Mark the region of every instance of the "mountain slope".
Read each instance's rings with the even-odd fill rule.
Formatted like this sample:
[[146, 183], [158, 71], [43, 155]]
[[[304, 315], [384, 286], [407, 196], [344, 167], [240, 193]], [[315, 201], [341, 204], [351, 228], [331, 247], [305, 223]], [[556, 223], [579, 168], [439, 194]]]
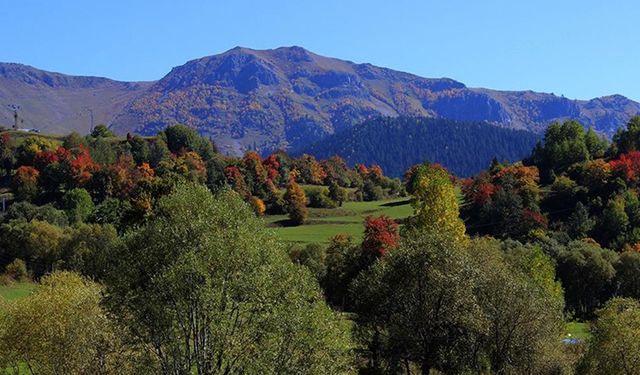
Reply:
[[221, 54], [197, 59], [175, 68], [159, 81], [131, 83], [93, 77], [76, 77], [43, 71], [19, 64], [0, 64], [0, 125], [12, 125], [13, 117], [9, 104], [20, 104], [25, 127], [34, 127], [46, 132], [63, 133], [73, 130], [86, 133], [90, 126], [90, 110], [94, 115], [94, 123], [108, 123], [120, 135], [128, 132], [150, 135], [173, 123], [183, 123], [214, 139], [222, 151], [229, 154], [238, 154], [252, 148], [265, 152], [278, 148], [297, 149], [369, 119], [385, 116], [409, 116], [442, 118], [465, 121], [483, 121], [502, 127], [527, 130], [540, 133], [553, 121], [574, 118], [610, 136], [632, 116], [640, 113], [640, 104], [618, 95], [583, 101], [528, 91], [501, 91], [467, 87], [462, 83], [446, 78], [425, 78], [385, 68], [320, 56], [299, 47], [286, 47], [270, 50], [255, 50], [238, 47]]
[[356, 163], [379, 164], [387, 175], [400, 176], [410, 166], [426, 161], [436, 162], [443, 165], [456, 175], [464, 177], [474, 175], [488, 167], [494, 157], [500, 160], [517, 161], [529, 155], [535, 144], [541, 137], [536, 134], [521, 130], [506, 129], [479, 122], [460, 122], [440, 119], [412, 118], [399, 117], [374, 119], [327, 137], [316, 143], [298, 150], [294, 154], [308, 153], [324, 160], [334, 155], [341, 155], [351, 166]]
[[24, 121], [23, 127], [39, 129], [44, 132], [61, 134], [73, 131], [88, 133], [91, 125], [91, 110], [94, 117], [94, 124], [111, 123], [114, 117], [126, 104], [146, 90], [151, 84], [146, 82], [120, 82], [104, 78], [72, 76], [39, 70], [25, 65], [0, 62], [0, 124], [10, 126], [14, 124], [13, 111], [8, 105], [20, 105], [19, 114]]
[[588, 101], [572, 100], [554, 95], [528, 91], [514, 92], [469, 88], [459, 82], [447, 78], [429, 79], [389, 69], [320, 56], [299, 47], [284, 47], [272, 50], [256, 50], [236, 48], [221, 54], [191, 61], [173, 70], [125, 108], [112, 123], [116, 131], [152, 134], [172, 123], [179, 122], [195, 127], [202, 133], [212, 136], [226, 153], [238, 153], [250, 148], [266, 151], [277, 148], [300, 147], [370, 118], [382, 116], [422, 116], [468, 121], [484, 121], [504, 127], [528, 130], [541, 133], [551, 121], [575, 118], [609, 136], [633, 115], [640, 113], [640, 104], [620, 96], [605, 97]]

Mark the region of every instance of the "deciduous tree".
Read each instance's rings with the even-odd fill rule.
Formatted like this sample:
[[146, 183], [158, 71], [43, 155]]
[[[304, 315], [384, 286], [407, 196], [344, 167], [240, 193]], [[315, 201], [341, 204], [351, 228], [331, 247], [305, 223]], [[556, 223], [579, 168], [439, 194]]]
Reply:
[[317, 374], [342, 373], [349, 369], [349, 333], [345, 322], [326, 306], [313, 277], [290, 261], [284, 250], [236, 193], [226, 190], [215, 197], [203, 186], [183, 185], [172, 194], [161, 199], [153, 215], [141, 229], [127, 239], [126, 244], [114, 259], [115, 263], [107, 283], [108, 307], [132, 330], [159, 362], [160, 367], [154, 371], [168, 374], [197, 372], [202, 374], [281, 373]]

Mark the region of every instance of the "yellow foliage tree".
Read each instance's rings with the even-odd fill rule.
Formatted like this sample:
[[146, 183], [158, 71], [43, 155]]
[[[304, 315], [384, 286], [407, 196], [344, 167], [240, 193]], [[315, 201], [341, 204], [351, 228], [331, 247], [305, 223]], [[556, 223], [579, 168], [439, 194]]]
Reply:
[[284, 197], [289, 215], [292, 222], [297, 225], [301, 225], [306, 221], [308, 214], [308, 210], [306, 206], [306, 196], [304, 191], [296, 181], [297, 174], [294, 170], [290, 175], [290, 177]]
[[134, 366], [134, 350], [123, 350], [123, 334], [108, 318], [100, 303], [102, 297], [101, 286], [76, 274], [68, 272], [56, 272], [43, 277], [36, 289], [30, 296], [11, 303], [0, 304], [0, 368], [10, 369], [15, 374], [22, 373], [19, 368], [27, 367], [32, 374], [99, 374], [136, 373]]
[[424, 231], [445, 232], [450, 234], [455, 240], [466, 241], [465, 226], [459, 215], [459, 204], [454, 186], [447, 171], [441, 167], [424, 164], [414, 168], [409, 174], [408, 189], [413, 194], [412, 205], [415, 215], [410, 219], [409, 227], [416, 230]]

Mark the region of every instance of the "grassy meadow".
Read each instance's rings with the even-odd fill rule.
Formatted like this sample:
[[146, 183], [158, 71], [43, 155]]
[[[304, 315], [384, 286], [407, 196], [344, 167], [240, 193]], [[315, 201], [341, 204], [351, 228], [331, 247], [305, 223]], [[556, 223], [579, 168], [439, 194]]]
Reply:
[[265, 217], [266, 224], [273, 229], [279, 238], [286, 242], [300, 243], [304, 244], [313, 243], [327, 244], [333, 236], [340, 234], [349, 234], [357, 241], [361, 241], [364, 230], [363, 221], [366, 216], [371, 215], [375, 216], [386, 215], [394, 219], [403, 219], [409, 217], [413, 212], [408, 198], [400, 198], [366, 202], [346, 202], [340, 207], [333, 209], [309, 208], [308, 222], [300, 226], [290, 226], [287, 215], [270, 215]]
[[4, 299], [10, 301], [19, 299], [26, 296], [32, 292], [36, 284], [29, 282], [19, 282], [6, 285], [0, 285], [0, 299]]

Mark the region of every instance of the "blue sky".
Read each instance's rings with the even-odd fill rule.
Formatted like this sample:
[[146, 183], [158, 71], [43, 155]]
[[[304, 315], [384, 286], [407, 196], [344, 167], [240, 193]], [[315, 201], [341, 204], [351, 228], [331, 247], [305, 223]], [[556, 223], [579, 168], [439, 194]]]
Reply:
[[582, 99], [618, 93], [640, 101], [640, 29], [637, 25], [640, 14], [640, 4], [634, 1], [548, 0], [527, 1], [509, 0], [421, 0], [335, 0], [245, 1], [241, 0], [121, 1], [64, 0], [56, 1], [17, 0], [4, 2], [0, 7], [0, 32], [4, 40], [0, 53], [0, 61], [25, 63], [43, 69], [78, 75], [98, 75], [123, 80], [158, 80], [172, 68], [194, 58], [219, 53], [238, 45], [258, 49], [298, 45], [320, 54], [360, 62], [367, 62], [428, 77], [451, 77], [472, 86], [514, 90], [529, 89]]

